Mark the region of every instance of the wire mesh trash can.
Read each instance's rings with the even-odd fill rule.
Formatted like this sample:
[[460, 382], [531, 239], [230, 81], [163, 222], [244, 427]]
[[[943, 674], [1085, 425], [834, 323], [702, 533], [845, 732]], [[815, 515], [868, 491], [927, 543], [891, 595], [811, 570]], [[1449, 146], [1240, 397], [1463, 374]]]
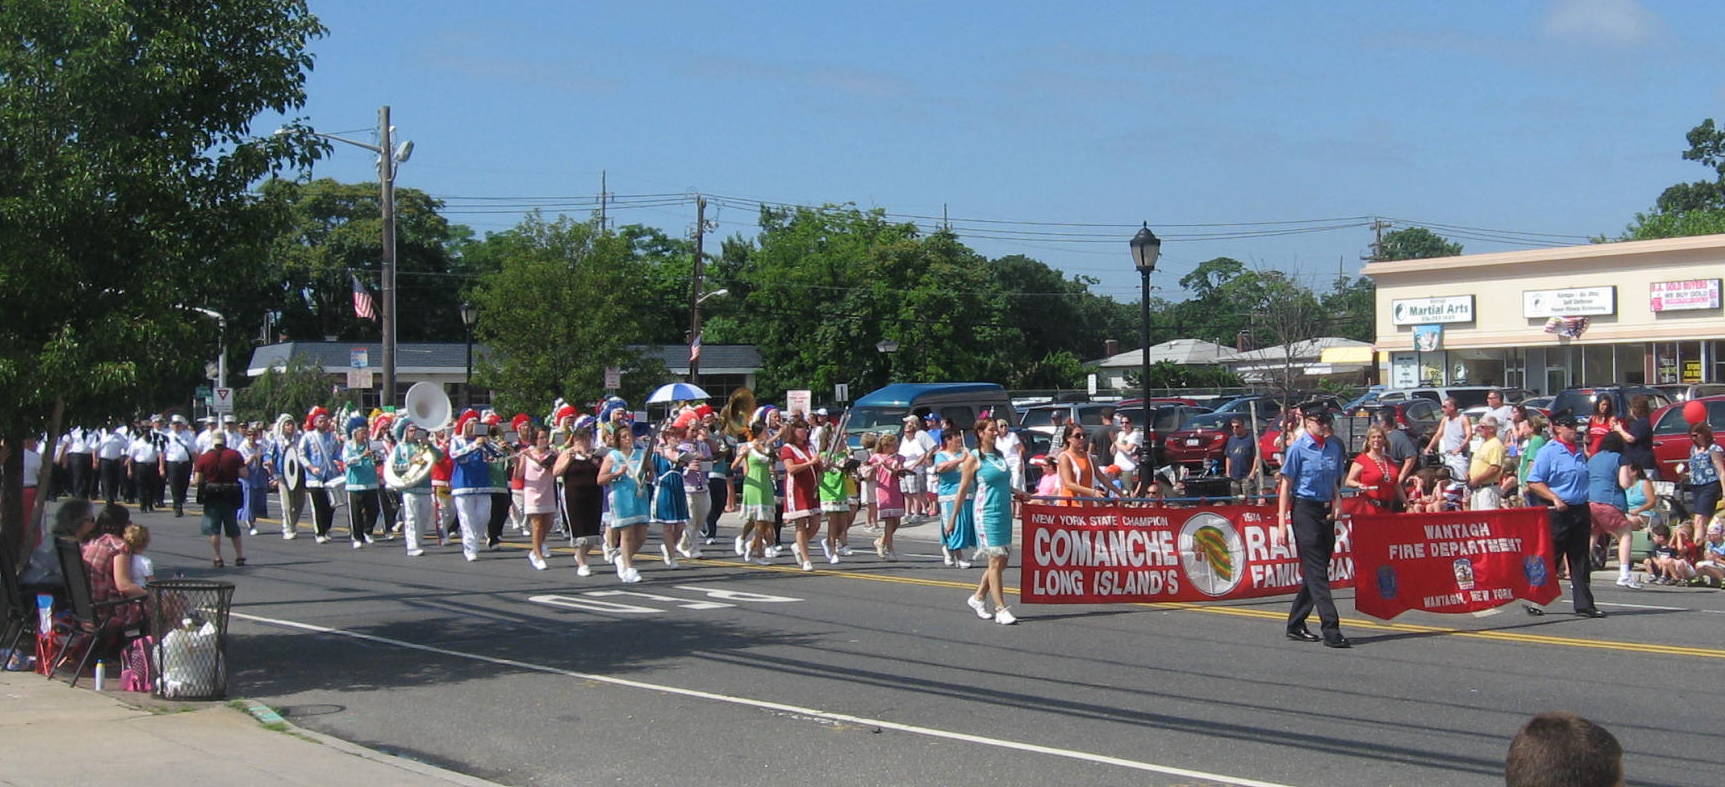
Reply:
[[226, 582], [201, 580], [171, 579], [154, 581], [148, 588], [150, 595], [150, 646], [151, 660], [150, 681], [154, 696], [179, 700], [208, 700], [225, 698], [227, 690], [226, 637], [234, 584]]

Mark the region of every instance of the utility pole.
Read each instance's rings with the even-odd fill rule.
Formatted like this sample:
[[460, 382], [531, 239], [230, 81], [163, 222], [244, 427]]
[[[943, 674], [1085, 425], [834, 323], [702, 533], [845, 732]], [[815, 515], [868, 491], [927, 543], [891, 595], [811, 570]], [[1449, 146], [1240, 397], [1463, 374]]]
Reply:
[[396, 405], [396, 256], [394, 204], [394, 150], [391, 138], [390, 107], [384, 104], [379, 111], [380, 144], [379, 167], [382, 213], [382, 249], [380, 305], [383, 376], [380, 406], [389, 407]]
[[704, 259], [703, 244], [706, 225], [704, 214], [706, 203], [705, 197], [696, 194], [697, 220], [694, 241], [694, 254], [692, 274], [691, 305], [689, 341], [690, 346], [689, 369], [688, 377], [691, 385], [698, 385], [699, 350], [701, 341], [701, 322], [700, 303], [703, 287]]
[[606, 211], [608, 199], [606, 180], [606, 170], [601, 170], [601, 191], [599, 197], [599, 227], [603, 235], [607, 228], [607, 218]]
[[1361, 258], [1368, 262], [1385, 260], [1383, 245], [1383, 231], [1391, 226], [1387, 221], [1374, 217], [1370, 227], [1374, 233], [1374, 238], [1371, 253]]

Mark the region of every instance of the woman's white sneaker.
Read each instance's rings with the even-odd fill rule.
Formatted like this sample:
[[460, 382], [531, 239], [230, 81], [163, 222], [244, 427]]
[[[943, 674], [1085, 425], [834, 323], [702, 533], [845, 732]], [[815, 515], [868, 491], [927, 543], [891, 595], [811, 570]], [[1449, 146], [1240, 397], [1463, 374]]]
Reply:
[[529, 550], [528, 559], [534, 569], [543, 571], [547, 569], [548, 565], [541, 554], [536, 551]]
[[974, 597], [967, 598], [967, 604], [975, 613], [980, 619], [987, 620], [993, 617], [987, 610], [986, 602], [982, 599]]
[[997, 610], [994, 615], [995, 622], [1002, 625], [1011, 625], [1017, 623], [1017, 619], [1008, 609], [1003, 607]]
[[577, 577], [586, 577], [590, 576], [592, 572], [590, 567], [586, 565], [579, 565], [576, 570]]

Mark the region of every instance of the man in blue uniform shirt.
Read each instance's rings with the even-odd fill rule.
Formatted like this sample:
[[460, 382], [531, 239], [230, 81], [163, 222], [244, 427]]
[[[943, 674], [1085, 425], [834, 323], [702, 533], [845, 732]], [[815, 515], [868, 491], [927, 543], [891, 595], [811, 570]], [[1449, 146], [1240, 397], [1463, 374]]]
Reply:
[[1339, 631], [1339, 617], [1332, 598], [1328, 574], [1335, 543], [1334, 501], [1346, 465], [1342, 445], [1330, 433], [1332, 416], [1321, 404], [1302, 406], [1304, 433], [1293, 440], [1285, 451], [1285, 460], [1279, 472], [1278, 528], [1284, 540], [1291, 525], [1301, 567], [1302, 585], [1291, 604], [1285, 633], [1289, 639], [1312, 642], [1321, 640], [1305, 624], [1315, 606], [1319, 616], [1323, 642], [1327, 647], [1346, 648], [1352, 645]]
[[[1588, 475], [1586, 458], [1578, 441], [1578, 420], [1574, 415], [1565, 414], [1553, 419], [1554, 439], [1546, 443], [1537, 453], [1527, 478], [1527, 489], [1552, 502], [1548, 510], [1554, 559], [1566, 559], [1570, 576], [1574, 614], [1592, 618], [1606, 617], [1595, 605], [1590, 586], [1590, 570], [1591, 514], [1588, 503]], [[1523, 607], [1531, 614], [1544, 614], [1539, 608], [1530, 605]]]

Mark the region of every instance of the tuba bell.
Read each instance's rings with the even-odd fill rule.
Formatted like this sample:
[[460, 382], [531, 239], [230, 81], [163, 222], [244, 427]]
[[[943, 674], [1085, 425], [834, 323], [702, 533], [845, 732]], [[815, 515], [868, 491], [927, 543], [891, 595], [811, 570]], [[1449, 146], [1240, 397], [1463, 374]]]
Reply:
[[414, 384], [407, 392], [404, 404], [405, 416], [428, 433], [435, 432], [448, 426], [452, 417], [452, 403], [440, 384], [427, 381], [422, 381]]
[[739, 439], [747, 439], [750, 425], [748, 420], [757, 407], [756, 400], [751, 390], [740, 386], [732, 392], [718, 414], [722, 430], [726, 434]]

